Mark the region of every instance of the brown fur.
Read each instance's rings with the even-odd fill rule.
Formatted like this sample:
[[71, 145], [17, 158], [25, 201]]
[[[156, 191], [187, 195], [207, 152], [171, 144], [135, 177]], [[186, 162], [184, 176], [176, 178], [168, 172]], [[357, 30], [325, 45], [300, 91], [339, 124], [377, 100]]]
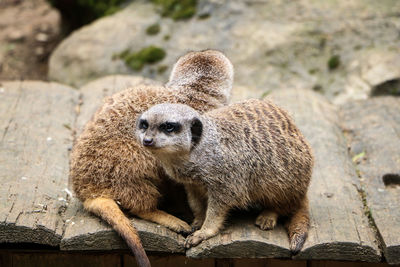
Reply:
[[[234, 208], [248, 208], [252, 206], [261, 206], [263, 210], [254, 222], [263, 230], [273, 229], [279, 216], [285, 216], [289, 218], [287, 226], [290, 242], [290, 248], [295, 254], [300, 250], [307, 236], [309, 220], [307, 192], [312, 173], [313, 159], [311, 148], [292, 120], [285, 111], [268, 101], [251, 100], [210, 111], [202, 115], [187, 106], [164, 104], [153, 107], [143, 114], [139, 120], [146, 120], [149, 125], [147, 129], [137, 129], [138, 139], [153, 139], [153, 145], [148, 148], [159, 158], [168, 174], [177, 181], [185, 184], [190, 205], [195, 215], [194, 226], [202, 225], [200, 229], [186, 239], [186, 247], [191, 247], [217, 234], [222, 227], [229, 211]], [[178, 131], [167, 134], [163, 133], [159, 126], [166, 122], [175, 122], [181, 125]], [[197, 144], [195, 137], [200, 135], [200, 139]]]
[[232, 65], [222, 53], [215, 51], [210, 50], [201, 52], [193, 52], [181, 57], [175, 65], [169, 82], [166, 87], [156, 86], [145, 86], [128, 89], [109, 97], [88, 123], [77, 140], [70, 155], [70, 176], [75, 193], [83, 203], [85, 208], [108, 222], [126, 241], [134, 253], [140, 266], [150, 266], [134, 227], [130, 227], [129, 222], [115, 202], [136, 216], [161, 224], [177, 232], [188, 232], [192, 229], [183, 221], [171, 215], [157, 209], [157, 204], [160, 197], [159, 187], [165, 174], [157, 160], [137, 143], [134, 133], [136, 120], [138, 115], [153, 105], [166, 102], [173, 103], [184, 103], [202, 112], [219, 107], [227, 103], [232, 85], [233, 73]]

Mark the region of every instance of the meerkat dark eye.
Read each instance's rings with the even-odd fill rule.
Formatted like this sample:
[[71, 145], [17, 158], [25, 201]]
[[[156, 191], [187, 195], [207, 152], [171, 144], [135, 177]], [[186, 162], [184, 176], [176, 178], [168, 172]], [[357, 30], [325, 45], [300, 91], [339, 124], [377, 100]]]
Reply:
[[139, 125], [139, 129], [141, 129], [146, 130], [148, 127], [149, 126], [147, 121], [145, 120], [140, 120]]
[[168, 122], [161, 124], [159, 127], [160, 130], [166, 133], [178, 132], [180, 130], [181, 126], [179, 123]]
[[173, 132], [175, 130], [175, 126], [174, 125], [170, 123], [166, 123], [165, 127], [165, 131], [168, 132]]

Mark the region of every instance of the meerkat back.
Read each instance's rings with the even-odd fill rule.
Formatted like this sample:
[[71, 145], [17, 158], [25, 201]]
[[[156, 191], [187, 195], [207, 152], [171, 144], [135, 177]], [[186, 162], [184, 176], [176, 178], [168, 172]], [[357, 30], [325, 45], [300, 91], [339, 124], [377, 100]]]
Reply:
[[287, 225], [291, 249], [295, 254], [300, 250], [307, 236], [309, 224], [309, 217], [307, 192], [311, 178], [314, 161], [311, 148], [306, 140], [286, 111], [268, 101], [249, 100], [210, 111], [204, 115], [212, 120], [220, 137], [220, 149], [224, 164], [217, 165], [222, 173], [230, 174], [234, 173], [235, 179], [231, 181], [230, 176], [226, 176], [226, 185], [225, 190], [229, 192], [229, 197], [220, 198], [219, 202], [226, 202], [226, 204], [244, 208], [260, 203], [265, 208], [256, 219], [256, 224], [263, 230], [273, 229], [276, 224], [278, 216], [285, 216], [289, 217]]

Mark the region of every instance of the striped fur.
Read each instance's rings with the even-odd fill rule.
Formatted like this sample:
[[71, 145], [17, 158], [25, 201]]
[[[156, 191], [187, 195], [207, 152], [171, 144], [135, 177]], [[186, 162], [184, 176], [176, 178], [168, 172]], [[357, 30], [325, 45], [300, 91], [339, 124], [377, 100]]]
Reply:
[[[289, 217], [287, 226], [290, 240], [290, 249], [296, 253], [301, 249], [307, 235], [309, 224], [307, 192], [312, 173], [313, 159], [311, 148], [290, 117], [285, 111], [268, 101], [249, 100], [244, 102], [213, 110], [202, 115], [185, 105], [162, 104], [153, 107], [140, 116], [149, 122], [149, 131], [137, 130], [139, 139], [152, 137], [155, 143], [151, 151], [160, 159], [167, 173], [178, 182], [184, 183], [188, 193], [189, 203], [195, 215], [195, 228], [202, 224], [201, 229], [189, 237], [186, 242], [187, 247], [195, 245], [219, 232], [229, 211], [234, 208], [247, 208], [255, 206], [264, 208], [255, 223], [263, 229], [271, 229], [275, 226], [278, 216], [285, 216]], [[166, 121], [180, 122], [183, 126], [180, 132], [166, 137], [157, 130], [157, 125]], [[197, 118], [203, 125], [203, 133], [198, 144], [194, 148], [190, 144], [190, 133], [188, 127]]]

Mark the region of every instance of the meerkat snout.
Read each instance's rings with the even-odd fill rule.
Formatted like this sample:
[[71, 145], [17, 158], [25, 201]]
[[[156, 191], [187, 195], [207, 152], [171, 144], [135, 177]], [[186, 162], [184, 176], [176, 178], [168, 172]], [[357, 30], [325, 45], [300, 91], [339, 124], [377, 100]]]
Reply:
[[143, 141], [143, 145], [146, 146], [153, 146], [154, 144], [154, 140], [151, 138], [144, 138]]

